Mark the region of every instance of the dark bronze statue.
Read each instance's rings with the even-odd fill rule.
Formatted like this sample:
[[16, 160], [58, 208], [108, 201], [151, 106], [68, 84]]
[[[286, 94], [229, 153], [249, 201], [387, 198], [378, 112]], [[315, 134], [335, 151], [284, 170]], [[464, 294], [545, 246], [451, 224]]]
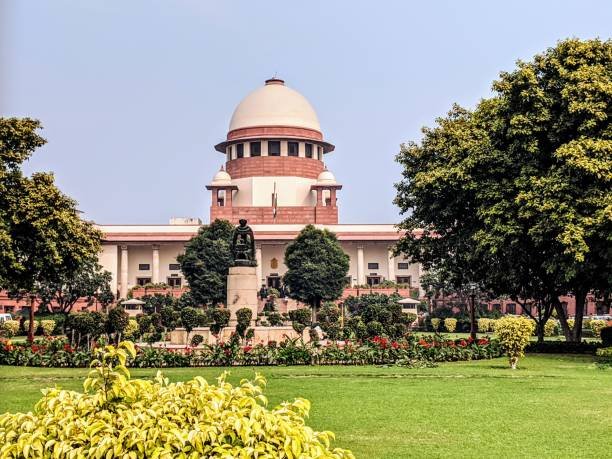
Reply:
[[255, 255], [255, 244], [253, 231], [247, 224], [247, 219], [240, 219], [239, 224], [234, 231], [232, 241], [232, 253], [234, 266], [257, 266]]

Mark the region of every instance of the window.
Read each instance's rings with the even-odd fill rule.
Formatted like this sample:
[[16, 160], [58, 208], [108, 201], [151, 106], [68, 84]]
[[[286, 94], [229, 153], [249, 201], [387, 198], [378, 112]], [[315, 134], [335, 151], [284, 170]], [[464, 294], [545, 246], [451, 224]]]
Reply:
[[150, 270], [150, 264], [139, 264], [138, 267], [139, 270], [142, 271], [146, 271]]
[[170, 287], [175, 288], [181, 287], [181, 284], [182, 278], [178, 277], [168, 277], [167, 279], [167, 283]]
[[308, 158], [312, 158], [313, 156], [313, 145], [309, 143], [306, 143], [305, 146], [305, 157]]
[[151, 283], [151, 278], [149, 277], [140, 277], [136, 279], [136, 282], [138, 286], [143, 286]]
[[516, 312], [516, 304], [512, 303], [508, 303], [507, 305], [506, 303], [506, 313], [509, 314], [515, 314]]
[[230, 146], [228, 148], [228, 156], [230, 160], [234, 159], [233, 156], [233, 148], [234, 147]]
[[397, 284], [404, 284], [410, 286], [411, 282], [411, 276], [397, 276], [396, 279]]
[[243, 158], [244, 156], [244, 144], [238, 144], [236, 145], [237, 151], [237, 155], [236, 153], [237, 158]]
[[280, 156], [280, 141], [269, 141], [268, 144], [268, 156]]
[[295, 156], [297, 157], [299, 153], [299, 143], [297, 142], [288, 142], [288, 156]]
[[402, 270], [406, 270], [409, 269], [409, 263], [403, 262], [399, 262], [398, 265], [398, 269]]
[[169, 264], [169, 270], [180, 270], [180, 264], [176, 263], [171, 263], [173, 264]]
[[347, 276], [345, 279], [345, 286], [347, 287], [351, 287], [352, 283], [352, 278], [351, 276]]
[[322, 148], [323, 147], [319, 146], [317, 148], [318, 155], [318, 159], [321, 160], [323, 159], [323, 153]]
[[499, 303], [493, 303], [492, 306], [492, 310], [497, 312], [501, 312], [501, 304]]
[[257, 156], [261, 156], [261, 142], [250, 142], [250, 156], [253, 157]]
[[281, 285], [281, 278], [276, 274], [271, 274], [271, 275], [267, 277], [267, 286], [270, 288], [280, 289]]
[[367, 267], [368, 267], [369, 270], [375, 270], [379, 269], [379, 263], [368, 263]]
[[370, 286], [379, 285], [381, 281], [381, 277], [379, 276], [367, 276], [366, 281], [367, 279], [367, 284]]

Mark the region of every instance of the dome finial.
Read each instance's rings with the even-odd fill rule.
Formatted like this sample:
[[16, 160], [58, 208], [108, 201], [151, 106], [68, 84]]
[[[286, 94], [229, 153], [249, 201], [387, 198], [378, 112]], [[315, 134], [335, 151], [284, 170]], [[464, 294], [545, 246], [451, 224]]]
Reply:
[[265, 80], [265, 84], [267, 85], [271, 85], [275, 84], [280, 85], [284, 85], [285, 81], [284, 80], [277, 77], [275, 73], [274, 76], [272, 78]]

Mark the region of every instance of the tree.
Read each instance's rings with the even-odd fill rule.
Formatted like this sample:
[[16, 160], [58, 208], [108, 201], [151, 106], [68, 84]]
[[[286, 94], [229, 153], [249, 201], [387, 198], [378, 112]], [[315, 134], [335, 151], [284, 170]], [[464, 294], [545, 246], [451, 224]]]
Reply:
[[226, 302], [227, 290], [227, 277], [232, 260], [231, 251], [231, 241], [234, 228], [228, 221], [217, 219], [209, 225], [201, 227], [197, 235], [192, 238], [185, 246], [185, 253], [176, 258], [181, 265], [181, 269], [189, 284], [191, 297], [199, 304], [215, 306]]
[[61, 272], [58, 278], [42, 284], [38, 290], [38, 295], [41, 301], [41, 306], [45, 306], [49, 308], [53, 305], [59, 308], [59, 312], [65, 315], [69, 314], [79, 299], [86, 301], [88, 305], [92, 305], [95, 300], [99, 300], [106, 308], [114, 299], [110, 287], [112, 277], [111, 273], [105, 270], [94, 260], [86, 260], [78, 270]]
[[311, 225], [307, 225], [300, 233], [295, 240], [288, 245], [285, 254], [285, 264], [288, 270], [283, 277], [283, 282], [289, 289], [289, 297], [310, 305], [312, 309], [312, 321], [316, 321], [316, 313], [320, 306], [322, 301], [333, 301], [340, 297], [345, 287], [349, 266], [349, 256], [345, 254], [337, 239], [335, 234], [327, 230], [320, 230]]
[[53, 175], [49, 173], [35, 173], [28, 177], [23, 174], [20, 168], [22, 163], [30, 157], [34, 150], [44, 144], [45, 140], [36, 132], [41, 126], [38, 121], [27, 118], [0, 118], [0, 288], [7, 289], [13, 297], [31, 297], [29, 339], [33, 340], [34, 297], [46, 286], [59, 283], [63, 279], [68, 278], [96, 259], [100, 248], [101, 234], [92, 224], [81, 220], [76, 202], [65, 195], [54, 185]]
[[117, 344], [121, 341], [121, 335], [128, 325], [129, 323], [129, 314], [120, 306], [116, 306], [110, 310], [108, 314], [108, 318], [106, 324], [106, 330], [109, 335], [115, 335], [115, 340]]
[[[436, 129], [424, 129], [423, 142], [403, 145], [398, 160], [404, 168], [395, 203], [407, 217], [400, 226], [408, 232], [398, 245], [398, 250], [429, 266], [442, 264], [452, 273], [478, 283], [498, 296], [507, 295], [527, 306], [528, 302], [535, 304], [538, 328], [542, 329], [552, 310], [556, 310], [568, 340], [580, 340], [584, 301], [589, 290], [603, 290], [611, 282], [612, 260], [610, 248], [612, 241], [612, 132], [610, 128], [610, 102], [612, 98], [612, 41], [588, 40], [565, 40], [529, 62], [518, 62], [515, 71], [502, 73], [493, 86], [494, 97], [481, 101], [472, 112], [455, 106], [446, 118], [438, 119]], [[558, 297], [569, 292], [576, 294], [577, 309], [574, 329], [570, 331]]]

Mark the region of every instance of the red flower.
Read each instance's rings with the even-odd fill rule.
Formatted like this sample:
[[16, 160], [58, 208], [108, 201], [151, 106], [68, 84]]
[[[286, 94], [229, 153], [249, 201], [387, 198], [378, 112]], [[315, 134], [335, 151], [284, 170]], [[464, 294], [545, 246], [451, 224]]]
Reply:
[[243, 349], [244, 352], [247, 353], [251, 351], [252, 347], [250, 346], [245, 346]]
[[484, 338], [483, 338], [479, 340], [478, 340], [477, 344], [480, 345], [488, 345], [489, 343], [488, 339]]
[[428, 347], [428, 343], [423, 339], [421, 338], [418, 342], [419, 345], [423, 346]]
[[64, 346], [64, 351], [68, 352], [69, 353], [73, 353], [74, 351], [70, 345], [71, 344], [66, 343]]
[[398, 349], [400, 347], [398, 343], [395, 341], [394, 340], [391, 344], [391, 347], [394, 349]]
[[470, 336], [467, 341], [470, 345], [474, 340], [472, 337], [473, 336]]
[[465, 347], [467, 346], [467, 342], [463, 339], [459, 342], [459, 344], [461, 347]]

